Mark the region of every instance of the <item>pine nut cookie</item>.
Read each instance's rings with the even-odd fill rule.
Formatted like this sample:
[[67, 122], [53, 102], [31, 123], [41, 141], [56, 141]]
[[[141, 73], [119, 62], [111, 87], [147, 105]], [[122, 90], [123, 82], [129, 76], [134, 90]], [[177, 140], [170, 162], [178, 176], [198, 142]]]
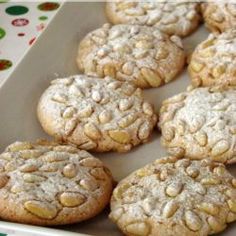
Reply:
[[106, 7], [106, 14], [110, 22], [114, 24], [134, 24], [141, 25], [154, 26], [166, 33], [170, 35], [177, 35], [181, 37], [184, 37], [192, 33], [198, 26], [201, 19], [200, 14], [200, 5], [197, 3], [189, 3], [185, 1], [172, 1], [172, 2], [165, 0], [160, 2], [156, 1], [128, 1], [123, 0], [117, 1], [107, 2]]
[[215, 88], [198, 88], [178, 94], [164, 101], [160, 111], [160, 119], [159, 126], [161, 129], [162, 134], [161, 141], [162, 145], [166, 147], [168, 151], [171, 155], [180, 156], [184, 155], [188, 158], [193, 159], [199, 159], [208, 158], [214, 161], [230, 164], [236, 162], [236, 90], [231, 88], [225, 91]]
[[152, 105], [144, 101], [141, 89], [137, 88], [131, 84], [126, 82], [120, 82], [107, 77], [103, 79], [99, 78], [91, 77], [84, 75], [77, 75], [68, 78], [58, 79], [54, 80], [49, 88], [42, 95], [38, 105], [38, 117], [41, 124], [46, 132], [60, 140], [76, 144], [81, 149], [90, 150], [98, 152], [114, 151], [123, 152], [128, 151], [133, 147], [148, 140], [155, 125], [157, 120], [157, 116], [154, 112]]
[[106, 206], [110, 199], [113, 181], [110, 172], [99, 159], [95, 158], [87, 152], [68, 145], [58, 145], [60, 144], [44, 141], [38, 141], [34, 143], [30, 142], [16, 142], [8, 146], [4, 152], [0, 156], [0, 218], [5, 220], [29, 224], [42, 225], [57, 225], [70, 224], [82, 221], [97, 215]]
[[225, 168], [223, 164], [212, 162], [208, 160], [200, 160], [178, 159], [175, 157], [166, 157], [158, 160], [134, 172], [120, 182], [113, 192], [111, 200], [111, 210], [110, 217], [127, 236], [174, 236], [205, 236], [223, 231], [226, 228], [227, 224], [236, 220], [236, 180]]
[[212, 3], [202, 3], [201, 7], [202, 9], [202, 13], [205, 23], [206, 27], [213, 32], [223, 32], [229, 29], [235, 28], [236, 26], [236, 4], [231, 2], [232, 3], [226, 3], [226, 1], [215, 1]]
[[193, 86], [215, 86], [213, 85], [222, 86], [235, 86], [236, 84], [236, 29], [230, 30], [221, 34], [210, 34], [208, 38], [197, 46], [191, 57], [190, 62], [188, 69], [192, 82]]
[[185, 54], [183, 48], [181, 39], [177, 36], [169, 36], [160, 32], [159, 30], [147, 26], [119, 25], [112, 26], [106, 23], [103, 27], [96, 30], [88, 34], [80, 43], [78, 52], [77, 61], [78, 66], [81, 71], [86, 74], [100, 77], [109, 76], [121, 81], [129, 81], [141, 88], [159, 87], [161, 85], [167, 83], [175, 78], [177, 74], [181, 72], [185, 63]]

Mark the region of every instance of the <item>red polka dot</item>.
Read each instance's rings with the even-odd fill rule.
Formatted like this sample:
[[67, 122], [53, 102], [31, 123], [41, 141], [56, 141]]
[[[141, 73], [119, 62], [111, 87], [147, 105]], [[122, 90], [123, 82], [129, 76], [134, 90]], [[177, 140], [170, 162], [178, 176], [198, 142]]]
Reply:
[[21, 27], [26, 25], [29, 24], [29, 20], [28, 20], [24, 18], [20, 18], [16, 19], [12, 21], [12, 25], [16, 26], [17, 27]]
[[33, 38], [29, 41], [29, 45], [32, 45], [36, 38], [35, 37]]
[[59, 3], [51, 2], [43, 2], [45, 3], [40, 3], [42, 4], [38, 5], [38, 9], [42, 11], [52, 11], [57, 9], [60, 5]]
[[18, 33], [18, 36], [21, 37], [25, 36], [25, 33]]

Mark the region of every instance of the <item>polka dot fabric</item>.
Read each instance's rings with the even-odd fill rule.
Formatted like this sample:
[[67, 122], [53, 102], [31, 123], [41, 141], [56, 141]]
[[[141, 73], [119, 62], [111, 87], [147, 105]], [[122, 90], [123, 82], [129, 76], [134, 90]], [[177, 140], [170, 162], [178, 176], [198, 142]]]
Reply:
[[0, 14], [1, 18], [0, 23], [0, 85], [8, 76], [18, 63], [23, 57], [25, 53], [37, 39], [37, 38], [46, 27], [52, 18], [53, 18], [60, 7], [60, 3], [54, 2], [27, 2], [5, 1], [0, 1]]

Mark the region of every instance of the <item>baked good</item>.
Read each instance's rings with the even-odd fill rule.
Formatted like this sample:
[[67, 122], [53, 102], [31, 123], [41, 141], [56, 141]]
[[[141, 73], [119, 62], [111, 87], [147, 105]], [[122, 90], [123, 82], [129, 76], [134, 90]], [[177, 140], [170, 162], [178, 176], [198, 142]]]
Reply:
[[185, 157], [192, 159], [200, 159], [207, 158], [219, 162], [230, 164], [236, 162], [236, 141], [235, 137], [236, 131], [236, 89], [230, 88], [224, 91], [219, 88], [206, 88], [196, 88], [176, 95], [164, 101], [161, 108], [159, 126], [162, 133], [161, 142], [163, 146], [167, 148], [168, 153], [177, 156], [185, 155]]
[[157, 117], [151, 104], [145, 101], [142, 95], [142, 91], [131, 84], [126, 82], [120, 82], [107, 77], [103, 79], [99, 78], [91, 77], [84, 75], [71, 76], [71, 77], [53, 80], [51, 85], [43, 94], [39, 102], [37, 111], [39, 120], [42, 126], [47, 133], [60, 140], [73, 143], [81, 149], [89, 150], [98, 152], [115, 151], [122, 152], [129, 151], [132, 147], [144, 142], [148, 141], [152, 131], [157, 121]]
[[142, 236], [201, 236], [205, 236], [223, 231], [226, 228], [227, 224], [236, 220], [236, 179], [226, 170], [224, 165], [206, 160], [195, 160], [183, 159], [179, 160], [175, 157], [166, 157], [158, 160], [134, 172], [120, 182], [114, 191], [111, 200], [111, 209], [110, 218], [115, 222], [125, 235], [131, 236], [135, 235]]
[[181, 39], [177, 36], [169, 36], [160, 32], [159, 30], [151, 27], [134, 25], [118, 25], [112, 26], [106, 23], [103, 27], [91, 32], [80, 42], [77, 59], [77, 63], [80, 71], [88, 75], [103, 77], [106, 76], [110, 76], [118, 80], [131, 82], [141, 88], [159, 87], [161, 85], [167, 83], [175, 78], [177, 74], [181, 72], [185, 63], [185, 54], [183, 48]]
[[166, 33], [172, 35], [177, 35], [181, 37], [185, 37], [194, 31], [197, 27], [201, 19], [200, 12], [200, 7], [199, 3], [193, 2], [179, 1], [173, 1], [171, 2], [166, 0], [162, 1], [128, 1], [122, 0], [120, 1], [112, 1], [106, 3], [106, 14], [110, 22], [114, 24], [136, 24], [141, 25], [154, 26]]
[[213, 32], [223, 32], [229, 29], [232, 29], [236, 27], [236, 4], [231, 2], [221, 1], [217, 1], [205, 3], [202, 3], [201, 7], [202, 9], [202, 13], [205, 23], [206, 27]]
[[192, 80], [192, 84], [195, 86], [232, 86], [236, 86], [236, 59], [235, 61], [236, 53], [236, 29], [230, 30], [221, 34], [210, 34], [208, 38], [197, 46], [191, 57], [188, 69], [190, 76]]
[[4, 152], [0, 156], [0, 219], [28, 224], [43, 225], [59, 225], [76, 223], [90, 218], [102, 211], [109, 201], [112, 190], [113, 183], [111, 173], [103, 164], [99, 159], [95, 158], [87, 152], [68, 145], [60, 145], [54, 142], [40, 141], [35, 142], [16, 142], [8, 146]]

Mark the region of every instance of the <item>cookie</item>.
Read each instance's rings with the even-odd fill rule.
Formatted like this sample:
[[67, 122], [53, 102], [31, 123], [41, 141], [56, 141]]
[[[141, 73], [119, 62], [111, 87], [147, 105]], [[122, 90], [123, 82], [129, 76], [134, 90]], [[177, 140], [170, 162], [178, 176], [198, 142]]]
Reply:
[[190, 34], [197, 28], [199, 24], [201, 19], [200, 14], [200, 5], [197, 3], [188, 3], [185, 1], [172, 2], [165, 0], [160, 2], [150, 1], [128, 1], [123, 0], [119, 1], [106, 2], [106, 14], [110, 22], [114, 24], [134, 24], [141, 25], [154, 26], [166, 33], [170, 35], [177, 35], [181, 37], [184, 37]]
[[223, 32], [229, 29], [232, 29], [236, 27], [236, 4], [232, 3], [227, 3], [223, 1], [215, 1], [217, 2], [206, 3], [202, 3], [201, 7], [202, 9], [202, 13], [205, 23], [206, 27], [213, 32]]
[[72, 146], [43, 141], [38, 141], [34, 143], [30, 142], [16, 142], [8, 146], [4, 152], [0, 156], [0, 218], [5, 220], [29, 224], [42, 225], [59, 225], [76, 223], [90, 218], [98, 214], [106, 206], [109, 201], [112, 190], [112, 177], [109, 170], [104, 166], [102, 162], [85, 151], [76, 148]]
[[180, 156], [184, 155], [191, 159], [200, 159], [207, 158], [211, 160], [228, 164], [235, 163], [236, 161], [236, 141], [235, 137], [236, 131], [236, 89], [230, 89], [223, 91], [213, 88], [197, 88], [190, 91], [184, 92], [170, 98], [164, 101], [161, 108], [159, 125], [162, 133], [161, 142], [164, 147], [166, 147], [169, 153], [176, 156]]
[[195, 160], [183, 159], [179, 160], [175, 157], [168, 157], [156, 161], [134, 172], [119, 183], [113, 193], [111, 201], [111, 209], [110, 218], [115, 222], [125, 235], [131, 236], [135, 235], [140, 236], [200, 236], [204, 236], [220, 232], [226, 228], [227, 224], [236, 220], [236, 179], [226, 170], [224, 165], [222, 164], [204, 160]]
[[120, 82], [107, 77], [103, 79], [99, 78], [91, 77], [84, 75], [78, 75], [67, 78], [52, 80], [52, 84], [42, 95], [38, 105], [38, 117], [41, 124], [45, 131], [49, 134], [60, 140], [73, 143], [81, 149], [89, 150], [99, 152], [114, 151], [123, 152], [128, 151], [133, 147], [148, 140], [155, 125], [157, 120], [157, 116], [154, 112], [152, 105], [144, 101], [141, 89], [137, 88], [131, 84], [126, 82]]
[[110, 76], [118, 80], [131, 82], [141, 88], [159, 87], [161, 85], [167, 83], [175, 78], [178, 73], [182, 71], [185, 63], [185, 55], [184, 53], [181, 39], [177, 36], [169, 36], [160, 32], [160, 31], [147, 26], [119, 25], [112, 26], [106, 23], [103, 27], [96, 30], [88, 34], [80, 43], [77, 58], [77, 63], [80, 70], [85, 74], [102, 77], [106, 76]]
[[235, 86], [236, 84], [236, 30], [230, 30], [219, 35], [217, 34], [210, 34], [208, 38], [197, 46], [191, 57], [190, 62], [188, 69], [192, 82], [193, 86]]

